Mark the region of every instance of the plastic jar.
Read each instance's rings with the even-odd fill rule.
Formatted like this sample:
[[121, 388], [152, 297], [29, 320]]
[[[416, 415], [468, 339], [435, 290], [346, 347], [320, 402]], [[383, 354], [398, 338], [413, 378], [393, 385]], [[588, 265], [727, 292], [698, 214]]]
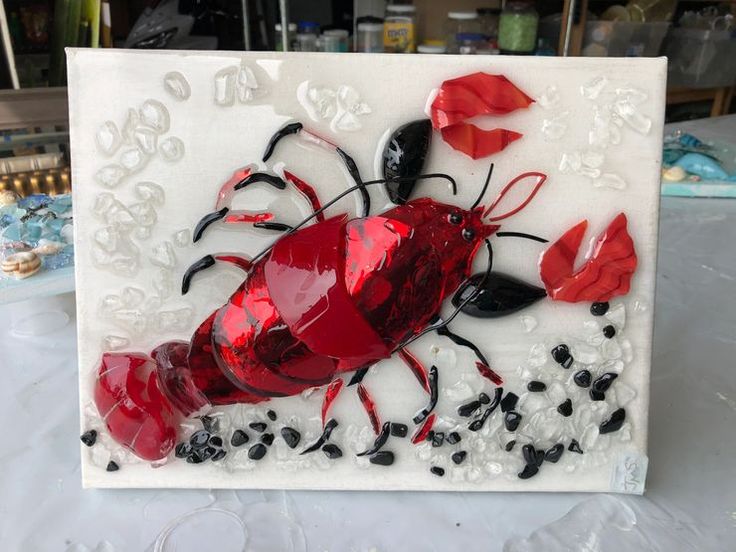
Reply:
[[[349, 32], [344, 29], [331, 29], [323, 32], [322, 37], [324, 41], [325, 45], [324, 51], [347, 52], [348, 50]], [[336, 49], [327, 49], [328, 43], [331, 48], [338, 48]]]
[[394, 53], [407, 53], [414, 52], [416, 48], [415, 45], [416, 21], [415, 23], [416, 8], [412, 5], [390, 5], [386, 7], [386, 16], [384, 22], [384, 28], [383, 41], [384, 51]]
[[447, 13], [447, 18], [445, 22], [445, 34], [448, 53], [459, 53], [459, 48], [457, 38], [457, 34], [468, 33], [477, 33], [481, 32], [480, 22], [477, 12], [473, 11], [452, 11]]
[[499, 25], [498, 45], [502, 54], [532, 54], [536, 47], [537, 30], [539, 17], [537, 12], [532, 4], [528, 2], [509, 2], [501, 13]]
[[458, 48], [458, 54], [471, 55], [477, 54], [479, 50], [487, 49], [488, 45], [484, 35], [480, 33], [460, 33], [456, 35], [456, 41]]
[[[295, 44], [297, 31], [297, 27], [296, 23], [289, 23], [288, 28], [289, 46], [289, 50], [292, 51], [295, 49]], [[275, 23], [275, 39], [276, 51], [283, 51], [282, 38], [282, 27], [281, 23]]]
[[417, 52], [421, 54], [447, 54], [447, 49], [445, 45], [433, 44], [428, 44], [424, 43], [417, 46]]
[[371, 22], [362, 22], [357, 25], [357, 52], [378, 53], [383, 51], [383, 37], [384, 27], [383, 23]]
[[496, 8], [480, 8], [477, 10], [480, 24], [480, 32], [484, 34], [489, 42], [495, 43], [498, 37], [499, 20], [500, 18], [501, 10]]
[[317, 51], [317, 35], [310, 33], [298, 33], [296, 36], [295, 51], [308, 52], [312, 52]]

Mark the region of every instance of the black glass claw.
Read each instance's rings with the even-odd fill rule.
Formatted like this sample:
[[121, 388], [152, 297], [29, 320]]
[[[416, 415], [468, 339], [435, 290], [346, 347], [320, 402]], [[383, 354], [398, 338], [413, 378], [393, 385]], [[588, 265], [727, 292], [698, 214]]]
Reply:
[[286, 125], [279, 130], [272, 136], [267, 145], [262, 160], [266, 163], [273, 153], [278, 142], [283, 138], [289, 135], [298, 133], [303, 127], [302, 123], [295, 122]]
[[195, 274], [211, 267], [217, 262], [211, 255], [206, 255], [191, 265], [186, 271], [183, 277], [181, 289], [182, 295], [185, 295], [189, 290], [192, 278]]
[[338, 147], [336, 151], [344, 163], [349, 173], [358, 186], [361, 196], [363, 204], [363, 209], [362, 216], [367, 217], [370, 211], [370, 197], [366, 188], [363, 182], [356, 164], [352, 157], [348, 155], [345, 151]]
[[229, 211], [228, 207], [224, 207], [218, 211], [213, 212], [206, 215], [198, 222], [195, 228], [193, 236], [193, 242], [197, 242], [201, 237], [205, 229], [215, 222], [216, 222], [224, 218]]
[[280, 190], [284, 190], [286, 187], [286, 183], [279, 176], [266, 173], [257, 172], [249, 175], [238, 183], [232, 188], [235, 190], [240, 190], [250, 184], [258, 182], [264, 182]]
[[253, 227], [258, 228], [269, 230], [285, 232], [293, 230], [292, 226], [286, 224], [275, 222], [262, 221], [253, 223]]
[[431, 141], [432, 133], [432, 124], [430, 119], [423, 119], [408, 123], [398, 128], [392, 135], [383, 152], [383, 173], [386, 180], [386, 189], [392, 202], [396, 204], [403, 204], [409, 200], [416, 182], [412, 177], [421, 174]]
[[[486, 279], [484, 273], [476, 274], [464, 282], [455, 294], [452, 300], [453, 305], [457, 308], [472, 295], [477, 295], [460, 310], [466, 314], [480, 318], [494, 318], [508, 315], [524, 308], [543, 298], [547, 295], [544, 289], [526, 283], [514, 277], [493, 271]], [[485, 278], [485, 283], [478, 293], [477, 285]]]

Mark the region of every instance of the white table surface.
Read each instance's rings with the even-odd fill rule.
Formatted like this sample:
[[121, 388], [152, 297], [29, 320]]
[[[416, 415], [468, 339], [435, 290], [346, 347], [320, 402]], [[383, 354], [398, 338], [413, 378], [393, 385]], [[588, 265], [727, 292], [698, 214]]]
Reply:
[[736, 550], [736, 200], [663, 198], [662, 206], [651, 396], [649, 471], [646, 496], [563, 494], [364, 493], [310, 492], [81, 490], [74, 322], [54, 333], [36, 338], [15, 338], [6, 326], [11, 314], [23, 308], [23, 302], [0, 309], [0, 376], [0, 419], [3, 423], [0, 465], [0, 548], [4, 551], [88, 551], [105, 552], [161, 550], [366, 551], [460, 550], [475, 551], [579, 550], [589, 552], [644, 550]]

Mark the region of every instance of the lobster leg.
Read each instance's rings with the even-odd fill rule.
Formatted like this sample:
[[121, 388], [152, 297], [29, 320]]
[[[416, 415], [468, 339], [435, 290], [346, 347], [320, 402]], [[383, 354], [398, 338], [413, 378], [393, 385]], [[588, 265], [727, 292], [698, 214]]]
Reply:
[[225, 223], [251, 223], [256, 227], [265, 229], [283, 231], [291, 228], [279, 223], [269, 222], [274, 216], [270, 213], [263, 213], [255, 214], [239, 210], [232, 210], [227, 206], [230, 202], [235, 193], [256, 182], [264, 182], [280, 190], [285, 190], [286, 182], [278, 176], [265, 173], [253, 172], [249, 167], [235, 171], [232, 176], [221, 188], [218, 195], [214, 211], [206, 215], [197, 223], [193, 235], [193, 242], [199, 241], [207, 227], [223, 219]]
[[333, 143], [308, 130], [304, 129], [302, 123], [294, 122], [283, 127], [272, 136], [268, 143], [262, 159], [265, 163], [272, 156], [279, 141], [287, 136], [297, 134], [304, 139], [319, 146], [334, 152], [339, 156], [351, 177], [359, 188], [363, 204], [362, 218], [368, 216], [370, 209], [370, 197], [354, 160], [349, 154]]
[[246, 271], [250, 269], [252, 262], [248, 259], [240, 255], [228, 253], [220, 253], [213, 255], [207, 255], [192, 264], [186, 271], [182, 280], [181, 292], [184, 296], [189, 290], [191, 282], [194, 275], [215, 265], [217, 261], [230, 263]]
[[492, 370], [487, 359], [476, 345], [469, 340], [450, 331], [447, 326], [442, 326], [436, 330], [439, 335], [447, 337], [456, 344], [471, 349], [477, 357], [476, 367], [481, 375], [492, 382], [497, 385], [501, 385], [503, 381], [501, 377]]

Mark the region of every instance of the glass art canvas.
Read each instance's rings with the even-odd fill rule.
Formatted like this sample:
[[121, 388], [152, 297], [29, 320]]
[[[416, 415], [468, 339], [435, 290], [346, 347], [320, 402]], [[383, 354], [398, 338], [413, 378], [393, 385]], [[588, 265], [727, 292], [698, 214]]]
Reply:
[[643, 492], [647, 467], [647, 418], [666, 60], [400, 55], [159, 52], [68, 50], [76, 258], [83, 484], [90, 487], [159, 487], [499, 491], [588, 491]]

